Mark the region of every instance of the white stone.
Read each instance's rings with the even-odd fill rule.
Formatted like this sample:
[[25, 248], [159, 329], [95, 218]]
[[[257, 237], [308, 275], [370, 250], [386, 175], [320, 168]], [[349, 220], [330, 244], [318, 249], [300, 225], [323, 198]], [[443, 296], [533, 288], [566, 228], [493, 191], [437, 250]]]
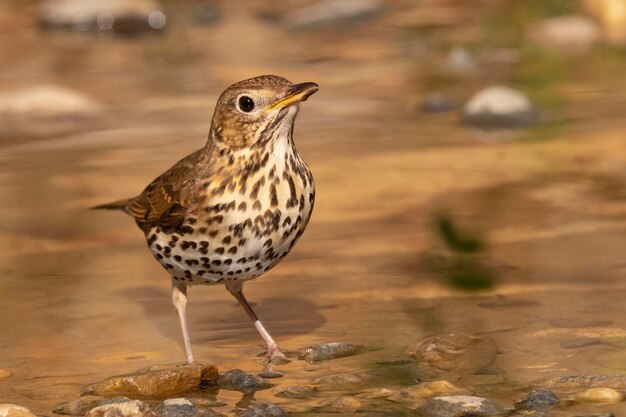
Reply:
[[18, 405], [10, 404], [0, 404], [0, 417], [36, 417], [30, 410], [24, 407]]
[[151, 410], [147, 403], [137, 400], [132, 400], [124, 402], [108, 404], [96, 407], [90, 410], [86, 415], [86, 417], [155, 417], [157, 416], [155, 412]]
[[521, 93], [511, 88], [503, 86], [494, 86], [485, 89], [479, 92], [470, 99], [464, 107], [465, 114], [472, 114], [487, 113], [499, 115], [507, 114], [530, 111], [533, 107], [529, 99]]

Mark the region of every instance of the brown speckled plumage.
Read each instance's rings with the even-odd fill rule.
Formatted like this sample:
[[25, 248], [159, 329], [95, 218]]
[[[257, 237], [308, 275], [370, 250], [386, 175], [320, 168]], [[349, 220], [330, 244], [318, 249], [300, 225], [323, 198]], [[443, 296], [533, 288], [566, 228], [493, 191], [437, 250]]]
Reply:
[[[150, 251], [172, 276], [175, 305], [181, 314], [178, 297], [186, 295], [186, 285], [226, 283], [229, 290], [242, 304], [257, 326], [262, 326], [243, 297], [241, 283], [259, 276], [274, 266], [287, 255], [303, 232], [310, 218], [314, 203], [315, 189], [311, 172], [296, 150], [292, 137], [293, 123], [298, 111], [298, 103], [317, 91], [317, 84], [311, 83], [294, 85], [282, 77], [267, 75], [241, 81], [226, 89], [218, 99], [207, 143], [203, 148], [185, 157], [149, 184], [138, 197], [96, 207], [122, 210], [131, 215], [145, 234]], [[267, 342], [270, 356], [283, 356], [263, 328], [259, 330]], [[188, 340], [183, 304], [181, 321], [186, 344]], [[250, 102], [245, 99], [253, 100], [253, 110], [245, 111]], [[190, 345], [187, 351], [188, 360], [192, 361]]]

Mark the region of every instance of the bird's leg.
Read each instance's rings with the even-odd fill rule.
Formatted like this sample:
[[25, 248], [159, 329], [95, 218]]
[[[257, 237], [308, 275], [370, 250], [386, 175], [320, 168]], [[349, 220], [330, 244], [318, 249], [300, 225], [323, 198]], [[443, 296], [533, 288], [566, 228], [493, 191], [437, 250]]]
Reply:
[[172, 301], [178, 315], [186, 353], [187, 363], [192, 363], [194, 362], [188, 330], [186, 314], [187, 297], [186, 293], [187, 285], [176, 282], [173, 282], [172, 289]]
[[249, 304], [244, 295], [242, 290], [243, 286], [243, 283], [239, 281], [229, 281], [226, 285], [227, 290], [234, 296], [253, 322], [257, 330], [264, 340], [267, 346], [267, 355], [270, 361], [270, 364], [292, 362], [287, 356], [282, 353], [274, 339], [273, 339]]

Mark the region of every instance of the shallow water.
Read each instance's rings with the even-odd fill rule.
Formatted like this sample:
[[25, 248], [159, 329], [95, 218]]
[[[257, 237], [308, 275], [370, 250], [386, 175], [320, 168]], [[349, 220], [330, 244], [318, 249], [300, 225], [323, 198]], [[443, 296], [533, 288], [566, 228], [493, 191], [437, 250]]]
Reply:
[[[312, 402], [274, 397], [276, 390], [289, 385], [310, 385], [314, 378], [375, 367], [381, 363], [407, 359], [406, 348], [429, 336], [452, 331], [488, 335], [500, 349], [492, 369], [503, 379], [456, 375], [458, 384], [508, 406], [538, 380], [562, 375], [626, 373], [625, 283], [626, 217], [626, 116], [626, 95], [610, 92], [621, 80], [575, 78], [562, 88], [569, 104], [558, 110], [559, 117], [570, 121], [553, 129], [509, 132], [480, 132], [460, 126], [457, 114], [431, 115], [416, 112], [416, 98], [425, 93], [423, 64], [405, 51], [415, 44], [426, 44], [428, 53], [438, 56], [430, 38], [424, 39], [383, 22], [357, 27], [357, 37], [341, 31], [290, 33], [254, 18], [242, 7], [229, 10], [219, 23], [204, 28], [185, 24], [189, 6], [173, 13], [180, 19], [165, 36], [107, 41], [39, 30], [33, 20], [35, 6], [8, 6], [3, 20], [22, 22], [0, 32], [2, 49], [10, 64], [0, 69], [0, 87], [52, 82], [75, 88], [107, 104], [100, 123], [76, 134], [41, 138], [6, 137], [0, 144], [0, 307], [0, 366], [13, 374], [0, 380], [0, 401], [24, 405], [37, 413], [49, 413], [56, 404], [74, 399], [84, 385], [111, 375], [128, 372], [157, 363], [174, 363], [184, 360], [177, 319], [171, 306], [168, 276], [147, 252], [143, 236], [130, 219], [119, 213], [87, 211], [88, 206], [137, 194], [153, 178], [183, 156], [204, 144], [215, 97], [230, 82], [260, 73], [278, 73], [296, 81], [318, 81], [322, 90], [302, 106], [295, 133], [298, 148], [313, 170], [318, 191], [314, 215], [304, 237], [282, 264], [245, 289], [267, 328], [286, 351], [297, 351], [311, 344], [333, 341], [368, 343], [372, 352], [315, 364], [298, 361], [279, 367], [286, 377], [270, 381], [277, 386], [255, 395], [299, 412], [348, 391], [325, 393]], [[238, 367], [248, 372], [260, 372], [261, 339], [236, 302], [221, 286], [191, 288], [188, 312], [194, 353], [199, 360], [215, 363], [221, 371]], [[480, 242], [481, 250], [468, 254], [458, 250], [436, 226], [444, 218], [457, 232]], [[375, 382], [378, 387], [416, 382], [391, 375]], [[242, 394], [221, 390], [216, 397], [234, 406]], [[616, 415], [626, 412], [624, 403], [609, 407]], [[582, 413], [594, 407], [578, 405], [571, 412]], [[275, 48], [260, 50], [255, 46], [274, 42]], [[595, 342], [573, 348], [584, 337]], [[478, 281], [488, 288], [466, 290]], [[8, 45], [14, 30], [23, 35]]]

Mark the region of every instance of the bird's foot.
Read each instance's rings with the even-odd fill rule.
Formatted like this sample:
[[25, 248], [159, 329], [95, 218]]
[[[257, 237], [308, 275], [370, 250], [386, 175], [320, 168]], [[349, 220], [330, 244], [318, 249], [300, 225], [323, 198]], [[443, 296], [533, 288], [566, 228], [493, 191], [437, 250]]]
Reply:
[[288, 357], [276, 346], [269, 346], [266, 355], [269, 361], [265, 364], [264, 369], [265, 372], [275, 372], [274, 366], [286, 364], [293, 361]]

